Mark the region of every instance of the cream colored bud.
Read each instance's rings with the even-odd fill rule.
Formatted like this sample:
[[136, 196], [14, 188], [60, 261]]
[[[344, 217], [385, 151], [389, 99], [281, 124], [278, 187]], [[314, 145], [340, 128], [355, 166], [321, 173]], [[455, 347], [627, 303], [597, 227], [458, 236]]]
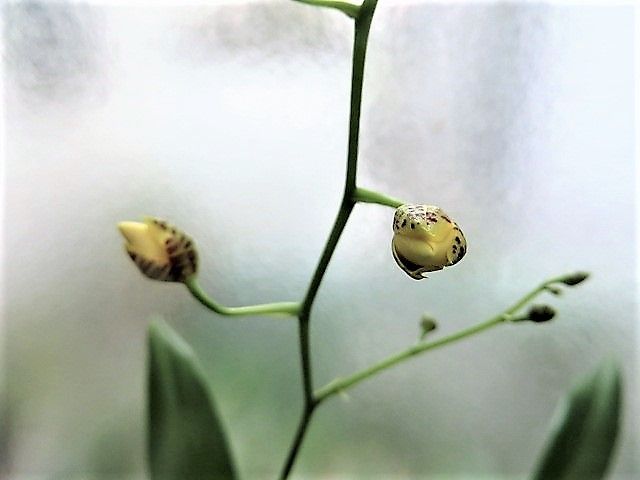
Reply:
[[154, 218], [146, 217], [143, 222], [135, 222], [127, 221], [118, 223], [118, 228], [126, 240], [125, 248], [130, 257], [145, 276], [155, 280], [174, 282], [183, 282], [197, 271], [197, 254], [192, 240], [181, 231], [161, 220]]
[[426, 278], [425, 273], [439, 270], [455, 264], [461, 260], [466, 253], [467, 249], [466, 239], [457, 224], [444, 212], [439, 207], [428, 205], [401, 205], [396, 211], [394, 216], [393, 227], [394, 234], [392, 242], [392, 250], [395, 261], [408, 275], [417, 280]]

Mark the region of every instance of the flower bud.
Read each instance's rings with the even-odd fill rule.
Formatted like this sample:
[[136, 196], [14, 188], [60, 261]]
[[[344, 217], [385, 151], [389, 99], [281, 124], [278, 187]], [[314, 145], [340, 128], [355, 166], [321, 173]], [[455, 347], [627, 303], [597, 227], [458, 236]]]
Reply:
[[555, 315], [555, 310], [551, 306], [547, 305], [533, 305], [529, 310], [527, 318], [529, 320], [538, 323], [545, 322], [551, 320]]
[[126, 251], [142, 273], [149, 278], [156, 280], [172, 282], [183, 282], [197, 271], [197, 254], [192, 240], [181, 231], [161, 220], [145, 216], [144, 222], [119, 222], [118, 228], [127, 241], [125, 245]]
[[543, 288], [554, 295], [558, 296], [562, 294], [562, 289], [556, 286], [552, 285], [548, 285]]
[[577, 285], [581, 283], [589, 277], [589, 272], [576, 272], [568, 275], [559, 280], [564, 284], [569, 286], [573, 286]]
[[394, 258], [399, 267], [403, 270], [412, 278], [418, 280], [426, 278], [425, 272], [436, 271], [455, 264], [463, 258], [467, 250], [466, 239], [457, 224], [444, 212], [439, 207], [427, 205], [401, 205], [396, 211], [394, 216], [393, 227], [394, 234], [392, 242], [392, 250]]
[[435, 319], [425, 314], [422, 317], [420, 323], [421, 332], [420, 339], [424, 339], [428, 334], [437, 328], [437, 324]]

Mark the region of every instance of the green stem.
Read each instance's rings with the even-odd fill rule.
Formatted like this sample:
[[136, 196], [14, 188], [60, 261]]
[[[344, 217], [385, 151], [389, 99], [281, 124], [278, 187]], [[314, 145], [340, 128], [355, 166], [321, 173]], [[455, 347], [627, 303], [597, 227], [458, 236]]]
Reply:
[[192, 295], [203, 305], [209, 309], [221, 315], [232, 316], [271, 315], [297, 316], [300, 309], [300, 303], [296, 302], [282, 302], [236, 307], [227, 307], [217, 302], [206, 294], [202, 289], [197, 280], [197, 276], [191, 276], [185, 282], [185, 284]]
[[329, 263], [344, 228], [353, 209], [353, 203], [344, 201], [341, 205], [331, 232], [324, 249], [300, 309], [299, 318], [299, 334], [303, 382], [305, 400], [307, 404], [312, 403], [313, 388], [312, 383], [312, 371], [310, 358], [309, 335], [309, 327], [310, 315], [312, 306]]
[[562, 282], [566, 275], [561, 275], [563, 276], [554, 277], [547, 280], [542, 283], [538, 286], [522, 297], [515, 303], [510, 307], [504, 311], [504, 314], [511, 315], [515, 313], [527, 304], [532, 300], [538, 295], [546, 291], [546, 287], [550, 286], [550, 285]]
[[357, 187], [353, 197], [356, 202], [368, 203], [372, 203], [390, 207], [397, 208], [402, 205], [406, 203], [406, 202], [400, 200], [379, 192], [363, 188]]
[[314, 273], [301, 307], [299, 317], [299, 337], [301, 349], [301, 359], [305, 401], [307, 405], [313, 404], [313, 392], [309, 342], [309, 322], [311, 310], [321, 283], [337, 244], [355, 204], [353, 196], [356, 191], [356, 181], [359, 139], [359, 130], [364, 69], [368, 36], [371, 22], [377, 0], [365, 0], [355, 21], [354, 43], [352, 65], [352, 73], [348, 149], [344, 196], [331, 232]]
[[479, 324], [460, 331], [436, 341], [417, 344], [376, 364], [348, 377], [335, 379], [328, 384], [317, 391], [315, 397], [319, 403], [335, 394], [345, 390], [366, 379], [382, 371], [392, 367], [404, 361], [421, 353], [455, 342], [488, 329], [496, 325], [505, 321], [504, 315], [499, 315]]
[[347, 15], [352, 18], [356, 18], [358, 14], [360, 6], [343, 1], [333, 0], [293, 0], [295, 1], [306, 4], [315, 6], [333, 8], [339, 10]]
[[280, 480], [286, 479], [290, 473], [301, 446], [308, 426], [313, 414], [316, 404], [311, 404], [309, 408], [305, 408], [295, 433], [293, 441], [286, 458], [284, 466], [279, 477]]
[[367, 368], [348, 377], [335, 379], [317, 391], [314, 396], [317, 404], [333, 395], [345, 390], [378, 373], [422, 353], [456, 342], [489, 329], [499, 324], [514, 320], [513, 315], [537, 296], [544, 291], [546, 286], [559, 281], [557, 277], [545, 282], [525, 295], [513, 305], [500, 314], [476, 325], [467, 328], [435, 341], [419, 343], [399, 353], [393, 355]]
[[360, 124], [361, 104], [363, 86], [365, 59], [371, 22], [378, 0], [364, 0], [355, 19], [354, 48], [353, 46], [351, 92], [347, 166], [347, 173], [345, 185], [345, 199], [351, 198], [356, 188], [356, 180]]
[[[332, 229], [308, 288], [299, 313], [299, 334], [301, 366], [304, 394], [304, 404], [302, 417], [279, 478], [283, 480], [289, 477], [317, 403], [313, 396], [313, 386], [309, 334], [309, 327], [311, 310], [322, 280], [338, 242], [356, 202], [354, 195], [356, 191], [356, 183], [361, 106], [365, 59], [369, 32], [377, 0], [364, 0], [363, 4], [350, 14], [355, 20], [354, 45], [353, 49], [349, 128], [347, 160], [344, 195]], [[326, 3], [332, 3], [334, 7], [337, 2], [328, 2], [316, 0], [305, 1], [305, 3], [327, 6]]]

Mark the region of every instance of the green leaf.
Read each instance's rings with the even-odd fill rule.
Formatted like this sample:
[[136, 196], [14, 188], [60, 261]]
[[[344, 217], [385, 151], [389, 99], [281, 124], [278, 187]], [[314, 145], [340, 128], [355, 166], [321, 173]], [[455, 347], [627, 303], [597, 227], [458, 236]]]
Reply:
[[616, 364], [612, 362], [604, 362], [598, 369], [574, 388], [565, 399], [561, 408], [557, 413], [557, 421], [552, 436], [548, 441], [533, 478], [535, 480], [593, 480], [603, 478], [610, 462], [618, 432], [621, 407], [621, 374]]
[[148, 452], [151, 476], [155, 480], [224, 480], [236, 478], [232, 461], [223, 430], [218, 419], [214, 402], [194, 353], [190, 346], [172, 329], [165, 322], [155, 321], [149, 329], [148, 400]]

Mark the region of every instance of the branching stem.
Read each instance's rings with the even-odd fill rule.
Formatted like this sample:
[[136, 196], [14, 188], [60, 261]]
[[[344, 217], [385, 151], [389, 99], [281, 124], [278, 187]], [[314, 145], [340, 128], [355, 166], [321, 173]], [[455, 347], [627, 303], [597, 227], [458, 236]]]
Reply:
[[[283, 313], [298, 316], [300, 352], [304, 399], [303, 412], [279, 478], [285, 480], [291, 472], [303, 442], [308, 427], [315, 410], [320, 403], [335, 394], [345, 390], [378, 373], [424, 352], [444, 346], [466, 338], [508, 321], [520, 321], [513, 315], [553, 283], [562, 282], [565, 277], [559, 277], [549, 280], [527, 294], [502, 313], [490, 319], [435, 341], [421, 342], [362, 371], [345, 378], [338, 378], [319, 390], [314, 395], [310, 345], [310, 318], [312, 307], [324, 276], [339, 240], [356, 203], [371, 203], [396, 208], [405, 202], [376, 191], [356, 187], [361, 106], [365, 61], [369, 32], [377, 0], [364, 0], [360, 7], [347, 2], [331, 0], [296, 0], [302, 3], [339, 9], [355, 20], [353, 52], [347, 163], [344, 193], [334, 224], [317, 265], [302, 303], [274, 304], [232, 308], [221, 306], [204, 296], [195, 282], [187, 282], [189, 289], [205, 306], [224, 314]], [[573, 283], [564, 281], [566, 285], [577, 284], [573, 278]]]
[[345, 378], [340, 378], [336, 379], [317, 391], [316, 396], [318, 402], [321, 402], [333, 395], [344, 391], [384, 370], [388, 369], [405, 361], [421, 353], [441, 347], [481, 332], [506, 321], [504, 315], [499, 315], [488, 320], [435, 341], [419, 343], [399, 353], [393, 355], [357, 373]]
[[420, 354], [458, 341], [482, 332], [500, 324], [522, 319], [514, 318], [515, 314], [541, 293], [546, 291], [547, 286], [559, 282], [562, 277], [556, 277], [546, 281], [526, 294], [513, 305], [497, 315], [483, 322], [461, 330], [443, 338], [429, 342], [421, 342], [403, 351], [393, 355], [363, 370], [345, 378], [337, 378], [317, 391], [314, 396], [317, 404], [336, 394], [346, 390], [384, 370], [386, 370]]
[[[299, 315], [299, 337], [304, 396], [304, 405], [301, 420], [280, 476], [282, 480], [286, 479], [290, 473], [300, 448], [311, 417], [317, 403], [313, 396], [313, 386], [309, 336], [310, 316], [312, 307], [322, 280], [338, 242], [356, 202], [355, 195], [357, 191], [356, 185], [361, 105], [365, 61], [369, 31], [377, 0], [365, 0], [352, 16], [355, 21], [350, 107], [347, 165], [344, 194], [336, 219], [313, 276], [302, 304]], [[305, 3], [316, 3], [314, 0]]]

